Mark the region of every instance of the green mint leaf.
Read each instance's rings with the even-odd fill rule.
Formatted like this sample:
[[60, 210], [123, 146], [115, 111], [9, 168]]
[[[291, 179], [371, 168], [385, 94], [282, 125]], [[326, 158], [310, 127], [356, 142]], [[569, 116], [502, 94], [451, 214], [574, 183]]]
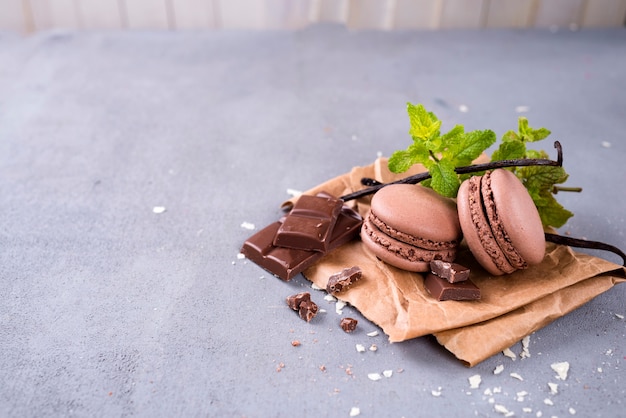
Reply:
[[524, 143], [520, 141], [516, 140], [515, 141], [501, 142], [499, 148], [492, 154], [491, 161], [497, 161], [524, 158], [526, 153], [526, 147]]
[[443, 159], [433, 165], [429, 169], [432, 179], [430, 185], [436, 192], [446, 197], [456, 197], [460, 184], [459, 176], [455, 173], [455, 165]]
[[395, 151], [389, 159], [388, 164], [389, 170], [395, 173], [401, 173], [407, 171], [413, 164], [422, 164], [426, 165], [430, 160], [430, 156], [429, 151], [424, 144], [416, 141], [405, 150]]
[[527, 142], [535, 142], [546, 138], [551, 133], [548, 129], [544, 128], [535, 129], [529, 126], [528, 119], [524, 117], [519, 117], [518, 122], [518, 134], [522, 141]]
[[515, 132], [511, 130], [509, 131], [508, 131], [503, 135], [502, 140], [503, 142], [516, 141], [522, 141], [519, 135]]
[[573, 215], [573, 213], [566, 209], [559, 203], [557, 201], [552, 193], [547, 190], [542, 190], [537, 198], [532, 194], [533, 200], [538, 210], [543, 225], [548, 225], [559, 228], [565, 224]]
[[410, 126], [409, 134], [415, 139], [428, 140], [439, 135], [441, 123], [438, 119], [432, 112], [428, 112], [422, 104], [414, 105], [408, 102], [407, 107], [407, 112], [409, 116]]
[[450, 142], [448, 149], [442, 154], [457, 166], [464, 166], [469, 165], [477, 158], [489, 147], [496, 142], [496, 136], [494, 132], [490, 130], [478, 131], [479, 130], [456, 136], [453, 141]]

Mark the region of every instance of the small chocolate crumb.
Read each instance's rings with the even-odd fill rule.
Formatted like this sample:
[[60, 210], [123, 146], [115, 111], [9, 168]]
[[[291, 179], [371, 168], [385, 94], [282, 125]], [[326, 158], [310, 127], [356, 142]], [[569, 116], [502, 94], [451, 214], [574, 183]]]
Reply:
[[311, 300], [310, 293], [308, 292], [303, 292], [293, 295], [289, 296], [286, 300], [289, 307], [294, 310], [297, 311], [300, 309], [300, 305], [304, 302], [306, 302]]
[[356, 328], [358, 322], [356, 319], [350, 318], [342, 318], [340, 324], [341, 328], [347, 333], [349, 333], [353, 332]]
[[296, 340], [295, 340], [291, 342], [291, 345], [295, 347], [297, 347], [301, 345], [300, 341]]
[[309, 301], [303, 301], [299, 306], [299, 316], [303, 319], [309, 322], [315, 317], [318, 311], [318, 307], [313, 301], [307, 300]]
[[360, 267], [356, 266], [351, 267], [343, 269], [342, 271], [334, 274], [329, 277], [326, 288], [327, 292], [331, 294], [337, 294], [346, 290], [352, 285], [362, 278], [362, 271]]

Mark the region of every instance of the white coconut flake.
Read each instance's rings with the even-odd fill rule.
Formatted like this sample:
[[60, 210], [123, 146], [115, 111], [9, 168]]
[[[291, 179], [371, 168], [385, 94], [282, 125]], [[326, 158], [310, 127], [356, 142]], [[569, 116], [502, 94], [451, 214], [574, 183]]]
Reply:
[[343, 309], [347, 304], [347, 303], [341, 300], [337, 300], [335, 307], [335, 312], [339, 315], [341, 315], [343, 313]]
[[503, 405], [499, 404], [495, 404], [494, 407], [494, 411], [503, 415], [507, 417], [515, 415], [510, 411]]
[[520, 354], [521, 359], [527, 358], [531, 356], [530, 353], [529, 348], [530, 336], [527, 336], [522, 339], [522, 351]]
[[384, 370], [383, 372], [383, 376], [387, 377], [385, 378], [390, 378], [393, 374], [393, 370], [389, 370], [391, 369], [387, 370]]
[[500, 387], [494, 387], [493, 390], [494, 395], [496, 393], [500, 393], [502, 392], [502, 388]]
[[603, 371], [604, 370], [600, 367], [598, 367], [597, 370], [598, 373], [602, 373]]
[[550, 389], [550, 394], [554, 395], [558, 393], [558, 384], [550, 382], [548, 382], [548, 385]]
[[548, 398], [545, 398], [543, 402], [544, 402], [544, 404], [551, 406], [555, 405], [554, 404], [552, 400]]
[[615, 316], [618, 318], [623, 320], [625, 317], [626, 316], [616, 313], [615, 312]]
[[350, 418], [351, 417], [355, 417], [359, 415], [360, 415], [360, 408], [356, 407], [352, 407], [349, 413]]
[[515, 361], [517, 357], [513, 351], [509, 348], [505, 348], [507, 349], [503, 350], [503, 355], [510, 358], [514, 361]]
[[367, 375], [369, 379], [373, 381], [377, 381], [382, 379], [382, 376], [378, 373], [370, 373]]
[[542, 417], [542, 413], [543, 415], [542, 411], [538, 411], [536, 414], [536, 417], [538, 418]]
[[431, 392], [432, 396], [436, 397], [440, 397], [442, 394], [442, 389], [443, 388], [439, 387], [435, 390], [431, 390]]
[[375, 330], [375, 331], [370, 332], [366, 334], [367, 336], [372, 337], [378, 336], [379, 332]]
[[366, 351], [365, 347], [361, 344], [356, 344], [355, 347], [357, 352], [364, 352]]
[[478, 374], [477, 374], [468, 378], [468, 379], [470, 386], [471, 389], [478, 389], [481, 383], [481, 376]]
[[498, 375], [503, 372], [504, 368], [504, 367], [501, 363], [500, 365], [496, 366], [493, 372], [494, 375]]
[[486, 396], [491, 396], [493, 394], [490, 388], [488, 388], [482, 393]]
[[311, 283], [311, 288], [315, 290], [322, 290], [324, 289], [314, 283]]
[[238, 258], [236, 259], [242, 260], [240, 259], [245, 259], [245, 255], [242, 253], [238, 253], [236, 257]]
[[329, 302], [335, 302], [337, 299], [333, 296], [331, 294], [327, 294], [324, 296], [324, 300], [328, 301]]
[[154, 214], [161, 214], [165, 212], [166, 210], [167, 209], [163, 206], [154, 206], [152, 210]]
[[301, 195], [302, 195], [302, 191], [294, 189], [288, 188], [287, 187], [286, 193], [289, 195], [293, 197], [297, 197]]
[[512, 372], [514, 373], [510, 373], [510, 376], [521, 381], [523, 381], [524, 380], [521, 375], [517, 374], [519, 373]]
[[255, 228], [255, 224], [253, 223], [248, 222], [244, 221], [241, 225], [241, 228], [248, 230], [254, 230]]
[[571, 406], [568, 410], [568, 411], [571, 415], [575, 415], [576, 414], [576, 410], [572, 407]]
[[521, 391], [516, 393], [517, 398], [515, 399], [519, 402], [523, 402], [524, 401], [526, 396], [528, 396], [528, 392], [526, 391]]
[[568, 374], [569, 368], [569, 363], [567, 362], [559, 362], [551, 364], [551, 368], [557, 373], [556, 378], [560, 380], [566, 380]]
[[525, 413], [530, 413], [532, 412], [532, 408], [527, 407], [523, 407], [522, 410]]
[[369, 348], [369, 350], [373, 352], [377, 351], [377, 346], [376, 344], [372, 344]]

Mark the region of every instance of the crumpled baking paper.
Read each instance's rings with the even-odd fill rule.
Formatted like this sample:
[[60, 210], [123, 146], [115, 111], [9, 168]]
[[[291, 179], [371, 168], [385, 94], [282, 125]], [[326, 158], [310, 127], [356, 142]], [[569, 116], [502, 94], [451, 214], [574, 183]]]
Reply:
[[[328, 254], [314, 265], [303, 272], [304, 276], [321, 288], [325, 288], [329, 277], [347, 267], [358, 266], [363, 270], [362, 280], [337, 297], [357, 308], [368, 319], [381, 327], [392, 343], [431, 334], [445, 347], [466, 365], [471, 367], [518, 342], [524, 337], [577, 308], [617, 284], [626, 280], [626, 268], [600, 258], [576, 252], [568, 246], [546, 243], [546, 256], [541, 264], [503, 276], [492, 276], [476, 262], [467, 247], [462, 246], [456, 261], [471, 268], [471, 279], [481, 290], [481, 301], [436, 301], [424, 288], [422, 275], [393, 267], [375, 257], [357, 239]], [[367, 177], [386, 183], [425, 170], [420, 166], [415, 166], [408, 172], [398, 175], [387, 170], [387, 159], [379, 158], [369, 166], [353, 168], [350, 172], [332, 179], [304, 193], [311, 194], [325, 191], [339, 197], [363, 188], [360, 178]], [[347, 203], [355, 208], [363, 217], [370, 207], [371, 195]], [[286, 210], [295, 202], [296, 197], [282, 204]]]

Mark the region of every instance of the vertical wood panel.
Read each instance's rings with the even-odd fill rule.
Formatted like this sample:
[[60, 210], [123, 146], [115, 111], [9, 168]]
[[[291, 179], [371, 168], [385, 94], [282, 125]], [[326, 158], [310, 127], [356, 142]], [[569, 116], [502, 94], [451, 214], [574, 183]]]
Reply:
[[623, 26], [626, 20], [626, 0], [587, 0], [581, 23], [583, 27], [600, 27]]
[[534, 23], [535, 27], [557, 27], [580, 26], [583, 10], [584, 0], [541, 0], [537, 8], [537, 12]]
[[172, 0], [172, 12], [171, 20], [175, 29], [196, 29], [213, 28], [217, 27], [216, 14], [212, 0]]
[[23, 33], [31, 31], [33, 29], [28, 27], [24, 7], [21, 0], [0, 0], [0, 10], [2, 11], [0, 14], [0, 30], [8, 30]]
[[77, 10], [82, 27], [86, 29], [118, 29], [124, 27], [120, 6], [120, 0], [77, 0]]
[[125, 0], [123, 4], [128, 27], [132, 29], [150, 29], [154, 30], [170, 28], [168, 9], [168, 0]]
[[440, 28], [470, 28], [474, 29], [482, 27], [484, 25], [483, 18], [483, 0], [445, 0], [442, 10]]
[[489, 0], [486, 18], [486, 27], [491, 28], [523, 28], [529, 26], [534, 16], [533, 11], [533, 0]]
[[347, 26], [351, 28], [366, 29], [384, 29], [386, 20], [387, 12], [389, 9], [389, 2], [386, 0], [350, 0], [347, 18]]
[[434, 29], [439, 27], [442, 4], [442, 0], [396, 0], [393, 21], [393, 29]]
[[74, 0], [29, 0], [32, 13], [35, 30], [45, 30], [55, 28], [78, 28], [80, 25], [76, 5]]
[[219, 19], [220, 23], [223, 28], [248, 29], [289, 29], [302, 27], [309, 23], [311, 4], [311, 0], [218, 0]]
[[350, 6], [349, 4], [349, 0], [317, 0], [319, 12], [317, 17], [318, 21], [323, 22], [327, 22], [344, 23], [347, 21], [348, 11]]

